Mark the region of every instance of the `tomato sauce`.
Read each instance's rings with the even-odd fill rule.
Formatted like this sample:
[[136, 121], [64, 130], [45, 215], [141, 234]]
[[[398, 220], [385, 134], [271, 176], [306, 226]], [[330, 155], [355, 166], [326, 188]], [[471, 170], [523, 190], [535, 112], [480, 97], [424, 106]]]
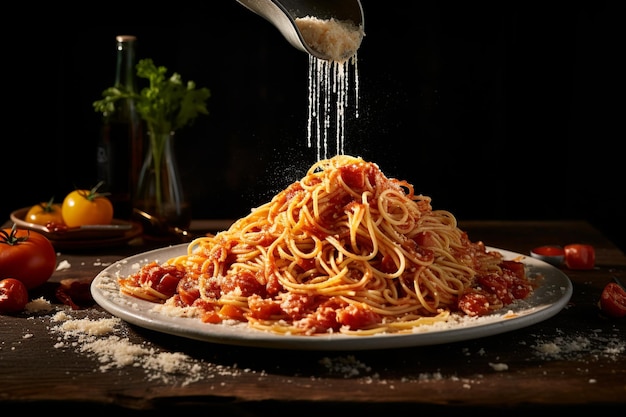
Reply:
[[457, 305], [459, 310], [470, 316], [482, 316], [512, 303], [516, 300], [520, 300], [526, 298], [533, 290], [533, 286], [526, 276], [524, 264], [520, 262], [505, 260], [500, 264], [503, 272], [501, 274], [493, 273], [489, 273], [477, 276], [475, 280], [475, 285], [467, 289], [459, 298]]

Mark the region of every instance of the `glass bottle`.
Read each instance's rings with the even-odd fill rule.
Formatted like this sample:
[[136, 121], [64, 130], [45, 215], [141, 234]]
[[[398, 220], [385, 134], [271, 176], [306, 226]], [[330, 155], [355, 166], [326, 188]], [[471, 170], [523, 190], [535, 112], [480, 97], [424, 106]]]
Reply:
[[[131, 220], [133, 211], [134, 188], [138, 181], [139, 175], [143, 161], [144, 147], [142, 120], [138, 114], [134, 99], [123, 99], [116, 102], [115, 109], [112, 113], [103, 115], [102, 129], [97, 149], [97, 180], [104, 182], [98, 190], [109, 193], [109, 197], [114, 207], [114, 217], [118, 219]], [[116, 39], [116, 66], [114, 87], [128, 90], [130, 92], [136, 92], [136, 75], [135, 60], [137, 38], [131, 35], [118, 35]]]

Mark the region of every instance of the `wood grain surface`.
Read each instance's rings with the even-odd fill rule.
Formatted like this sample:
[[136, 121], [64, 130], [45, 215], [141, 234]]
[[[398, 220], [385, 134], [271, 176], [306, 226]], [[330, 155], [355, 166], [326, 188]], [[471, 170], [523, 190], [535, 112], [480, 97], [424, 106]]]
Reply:
[[[573, 295], [567, 306], [554, 317], [522, 329], [478, 339], [433, 346], [365, 351], [302, 351], [220, 345], [168, 335], [121, 322], [112, 334], [92, 338], [90, 343], [57, 331], [59, 313], [77, 320], [95, 321], [114, 317], [95, 304], [73, 311], [54, 297], [62, 279], [91, 279], [112, 262], [160, 246], [163, 242], [145, 242], [140, 238], [118, 247], [58, 252], [58, 261], [69, 267], [57, 270], [49, 282], [30, 296], [50, 300], [53, 310], [0, 316], [0, 408], [18, 406], [25, 410], [44, 409], [78, 411], [85, 415], [163, 414], [200, 412], [204, 415], [311, 415], [320, 413], [349, 411], [353, 415], [371, 415], [391, 412], [398, 413], [444, 412], [458, 410], [478, 411], [485, 415], [527, 415], [532, 411], [605, 410], [626, 407], [626, 322], [622, 319], [609, 319], [600, 314], [597, 304], [602, 288], [615, 276], [626, 278], [626, 256], [588, 223], [575, 221], [549, 222], [466, 221], [459, 225], [474, 240], [482, 240], [486, 245], [526, 254], [534, 247], [547, 244], [590, 243], [596, 248], [596, 268], [583, 271], [563, 270], [573, 282]], [[104, 353], [101, 347], [95, 350], [93, 340], [113, 340], [112, 346], [131, 348], [138, 352], [128, 364], [113, 356], [124, 351]], [[200, 234], [225, 225], [195, 221], [192, 227]]]

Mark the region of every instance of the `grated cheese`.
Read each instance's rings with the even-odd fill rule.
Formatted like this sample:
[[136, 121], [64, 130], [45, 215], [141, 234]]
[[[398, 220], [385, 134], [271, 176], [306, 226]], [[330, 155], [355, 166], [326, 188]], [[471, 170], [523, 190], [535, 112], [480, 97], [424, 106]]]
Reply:
[[496, 371], [505, 371], [509, 369], [507, 364], [501, 363], [495, 363], [489, 362], [489, 366], [495, 370]]
[[129, 367], [138, 367], [144, 369], [147, 380], [160, 380], [165, 383], [179, 383], [185, 385], [218, 375], [237, 376], [244, 372], [255, 372], [248, 369], [240, 370], [235, 364], [232, 368], [221, 365], [215, 365], [194, 359], [182, 352], [167, 352], [161, 351], [147, 342], [140, 344], [132, 343], [126, 335], [122, 320], [116, 317], [104, 317], [96, 319], [84, 318], [73, 318], [66, 310], [58, 312], [52, 316], [51, 321], [57, 324], [50, 329], [59, 336], [54, 347], [58, 349], [72, 349], [79, 353], [95, 358], [98, 362], [98, 370], [102, 372]]
[[24, 310], [29, 313], [46, 312], [50, 311], [54, 308], [50, 302], [42, 297], [34, 299], [27, 303]]
[[326, 357], [322, 358], [319, 362], [321, 364], [331, 373], [339, 373], [343, 374], [344, 378], [348, 378], [358, 376], [363, 371], [369, 372], [372, 369], [359, 361], [354, 356], [350, 355], [345, 357], [340, 357], [333, 359]]
[[620, 334], [620, 329], [616, 327], [614, 336], [605, 334], [600, 330], [592, 330], [585, 332], [569, 333], [547, 339], [536, 336], [535, 344], [531, 346], [536, 356], [546, 360], [585, 360], [591, 357], [595, 360], [602, 358], [615, 361], [626, 352], [626, 340], [622, 334]]
[[56, 269], [56, 271], [59, 271], [72, 268], [71, 267], [71, 264], [66, 260], [62, 260], [58, 265]]
[[340, 21], [333, 18], [329, 19], [320, 19], [315, 17], [308, 16], [294, 20], [304, 40], [314, 51], [318, 52], [322, 55], [328, 57], [330, 61], [342, 62], [355, 55], [362, 41], [364, 34], [363, 29], [348, 21]]
[[[228, 366], [219, 363], [212, 363], [192, 358], [184, 353], [163, 351], [148, 341], [133, 343], [127, 334], [129, 329], [123, 320], [105, 313], [90, 310], [88, 319], [84, 317], [88, 312], [71, 310], [63, 306], [57, 307], [41, 297], [27, 304], [30, 312], [55, 311], [46, 316], [37, 315], [29, 319], [50, 320], [49, 332], [57, 336], [53, 346], [57, 349], [70, 349], [77, 353], [95, 359], [95, 370], [102, 372], [119, 372], [125, 368], [142, 369], [148, 381], [158, 380], [163, 383], [185, 385], [202, 380], [213, 378], [217, 375], [237, 377], [245, 373], [258, 374], [259, 380], [267, 378], [267, 372], [262, 370], [241, 369], [235, 364]], [[617, 361], [626, 353], [626, 340], [621, 329], [616, 325], [612, 333], [600, 330], [560, 331], [547, 337], [540, 335], [531, 335], [520, 343], [528, 346], [532, 353], [545, 360], [572, 360], [587, 364], [602, 360]], [[459, 388], [468, 389], [482, 382], [483, 376], [478, 374], [471, 378], [443, 374], [439, 371], [410, 374], [393, 381], [384, 379], [376, 370], [353, 355], [331, 357], [326, 355], [317, 363], [326, 369], [331, 377], [339, 375], [361, 384], [377, 384], [390, 390], [397, 389], [394, 383], [436, 383], [443, 380], [459, 383]], [[30, 329], [24, 329], [21, 345], [9, 346], [13, 350], [30, 343], [40, 343]], [[468, 348], [461, 348], [462, 356], [476, 355], [484, 358], [489, 354], [482, 348], [472, 351]], [[509, 365], [495, 360], [485, 362], [495, 371], [509, 371]], [[585, 382], [589, 384], [599, 383], [592, 375], [585, 375]], [[464, 317], [463, 320], [477, 320]]]

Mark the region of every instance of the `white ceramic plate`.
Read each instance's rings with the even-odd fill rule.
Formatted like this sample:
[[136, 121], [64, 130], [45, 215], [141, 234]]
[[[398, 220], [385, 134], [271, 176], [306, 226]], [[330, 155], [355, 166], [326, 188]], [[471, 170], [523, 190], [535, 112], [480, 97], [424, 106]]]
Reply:
[[447, 343], [484, 337], [506, 332], [529, 326], [552, 317], [565, 307], [572, 294], [573, 287], [568, 277], [560, 270], [545, 262], [516, 253], [494, 248], [488, 250], [497, 250], [507, 259], [521, 260], [528, 268], [528, 273], [532, 275], [540, 274], [544, 276], [540, 286], [526, 300], [518, 301], [499, 312], [479, 318], [458, 317], [445, 325], [421, 326], [412, 334], [383, 334], [371, 336], [353, 336], [338, 334], [312, 336], [280, 335], [248, 328], [246, 324], [236, 325], [203, 323], [199, 319], [168, 316], [155, 310], [155, 303], [120, 294], [116, 277], [129, 275], [137, 271], [140, 265], [153, 261], [161, 262], [186, 253], [188, 244], [186, 243], [150, 251], [126, 258], [109, 266], [97, 275], [91, 285], [92, 296], [100, 306], [115, 316], [135, 325], [160, 332], [213, 343], [271, 348], [310, 350], [365, 350], [407, 347]]

